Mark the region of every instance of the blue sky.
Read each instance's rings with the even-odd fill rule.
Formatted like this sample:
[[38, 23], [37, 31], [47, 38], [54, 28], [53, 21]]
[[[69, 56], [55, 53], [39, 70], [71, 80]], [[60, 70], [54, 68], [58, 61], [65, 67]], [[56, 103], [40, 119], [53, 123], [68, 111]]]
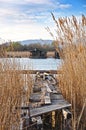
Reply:
[[0, 38], [13, 41], [29, 39], [52, 39], [52, 38], [49, 33], [45, 29], [47, 26], [54, 30], [55, 26], [55, 25], [52, 19], [51, 12], [53, 12], [56, 18], [68, 16], [69, 17], [73, 15], [80, 17], [82, 13], [83, 14], [85, 15], [86, 13], [86, 0], [0, 0]]

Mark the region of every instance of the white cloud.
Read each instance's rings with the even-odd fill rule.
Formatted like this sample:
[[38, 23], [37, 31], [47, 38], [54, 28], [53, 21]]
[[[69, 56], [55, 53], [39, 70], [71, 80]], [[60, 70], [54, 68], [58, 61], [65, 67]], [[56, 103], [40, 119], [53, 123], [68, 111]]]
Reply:
[[60, 4], [59, 3], [58, 8], [62, 9], [66, 9], [71, 7], [73, 5], [69, 4]]
[[53, 10], [68, 8], [72, 7], [71, 6], [70, 4], [61, 4], [57, 1], [53, 0], [0, 0], [0, 33], [0, 37], [4, 39], [18, 40], [29, 39], [36, 39], [40, 38], [45, 39], [52, 39], [52, 38], [49, 33], [45, 30], [45, 27], [48, 26], [52, 28], [53, 28], [53, 21], [50, 12], [55, 12], [54, 14], [57, 14], [57, 16], [62, 16], [61, 10], [58, 12], [56, 12]]
[[26, 3], [31, 4], [47, 4], [52, 3], [51, 0], [0, 0], [0, 2], [5, 3], [9, 3], [13, 4], [11, 3], [22, 4], [28, 4]]
[[0, 8], [0, 16], [6, 17], [4, 16], [12, 15], [17, 13], [17, 10], [10, 8]]
[[[21, 0], [0, 0], [1, 3], [20, 3], [23, 2]], [[23, 0], [23, 1], [25, 1]]]
[[0, 2], [11, 2], [13, 0], [0, 0]]
[[32, 23], [37, 21], [35, 20], [33, 15], [30, 14], [29, 16], [26, 12], [23, 12], [19, 10], [11, 8], [0, 8], [0, 24], [8, 24], [9, 22], [9, 26], [11, 24], [21, 24], [22, 23], [27, 24]]
[[7, 40], [17, 40], [32, 39], [41, 39], [39, 38], [44, 39], [52, 39], [52, 38], [49, 33], [48, 33], [44, 27], [45, 26], [34, 24], [30, 24], [26, 25], [24, 24], [20, 24], [22, 25], [18, 25], [10, 26], [11, 25], [6, 26], [4, 25], [2, 29], [1, 27], [0, 33], [0, 37]]
[[48, 0], [23, 0], [26, 2], [36, 4], [43, 4], [50, 3], [50, 1]]
[[[31, 3], [43, 3], [47, 1], [50, 1], [48, 0], [22, 0], [23, 1], [26, 2], [24, 1]], [[14, 1], [14, 0], [4, 0], [0, 0], [0, 2], [14, 2]], [[15, 0], [16, 1], [18, 2], [22, 1], [21, 0]]]
[[28, 4], [32, 4], [37, 5], [35, 4], [41, 5], [45, 5], [44, 9], [46, 6], [50, 7], [54, 8], [52, 7], [57, 8], [61, 8], [59, 9], [67, 8], [71, 7], [71, 4], [63, 4], [59, 2], [58, 1], [58, 0], [57, 1], [53, 0], [0, 0], [1, 3], [6, 3], [10, 4], [8, 3], [13, 4], [17, 4], [15, 5], [20, 4], [21, 6], [21, 4], [25, 5]]

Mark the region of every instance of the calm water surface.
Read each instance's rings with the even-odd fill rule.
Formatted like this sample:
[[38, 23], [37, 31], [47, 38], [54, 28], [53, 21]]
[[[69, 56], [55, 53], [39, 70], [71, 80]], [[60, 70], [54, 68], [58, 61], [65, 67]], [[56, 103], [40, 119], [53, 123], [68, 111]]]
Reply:
[[21, 69], [26, 69], [41, 70], [56, 70], [60, 68], [62, 63], [61, 59], [48, 58], [44, 59], [38, 59], [24, 58], [1, 58], [0, 61], [3, 62], [1, 61], [5, 62], [6, 60], [10, 62], [10, 61], [16, 63], [20, 66]]

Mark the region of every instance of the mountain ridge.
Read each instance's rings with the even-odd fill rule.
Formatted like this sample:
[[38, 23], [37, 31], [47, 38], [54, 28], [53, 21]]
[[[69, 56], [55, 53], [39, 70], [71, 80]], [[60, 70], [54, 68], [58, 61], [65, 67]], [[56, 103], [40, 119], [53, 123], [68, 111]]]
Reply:
[[46, 44], [52, 44], [52, 41], [54, 40], [47, 40], [35, 39], [26, 39], [28, 40], [19, 41], [22, 45], [35, 44], [35, 43]]
[[[52, 44], [52, 41], [54, 40], [46, 39], [47, 40], [39, 39], [25, 39], [27, 40], [14, 41], [11, 42], [18, 42], [23, 45], [26, 45], [38, 43], [43, 44]], [[7, 44], [10, 42], [10, 41], [2, 39], [1, 37], [0, 39], [0, 45], [8, 43]]]

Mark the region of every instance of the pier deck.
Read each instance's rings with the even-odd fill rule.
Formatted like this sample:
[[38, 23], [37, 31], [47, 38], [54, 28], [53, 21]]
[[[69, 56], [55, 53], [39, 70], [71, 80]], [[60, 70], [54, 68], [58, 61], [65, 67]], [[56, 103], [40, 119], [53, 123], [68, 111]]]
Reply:
[[36, 80], [35, 80], [33, 88], [33, 92], [30, 97], [30, 105], [29, 107], [30, 111], [30, 115], [31, 117], [40, 115], [50, 112], [55, 111], [61, 109], [70, 107], [71, 105], [70, 103], [66, 101], [62, 95], [62, 94], [58, 86], [58, 82], [57, 81], [53, 75], [45, 72], [46, 73], [40, 72], [36, 75]]

